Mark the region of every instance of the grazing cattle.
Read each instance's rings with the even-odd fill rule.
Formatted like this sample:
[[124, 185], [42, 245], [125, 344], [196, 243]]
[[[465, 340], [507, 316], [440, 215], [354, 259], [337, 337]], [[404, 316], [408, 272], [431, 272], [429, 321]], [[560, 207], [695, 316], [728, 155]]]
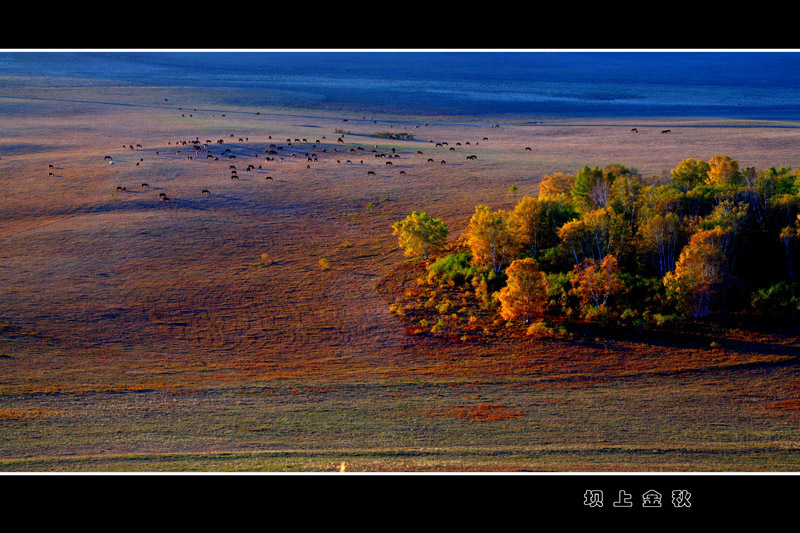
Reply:
[[49, 173], [48, 177], [54, 177], [54, 173], [50, 172]]
[[637, 128], [633, 128], [632, 127], [631, 132], [636, 133], [638, 133], [638, 129]]
[[230, 167], [228, 167], [232, 170], [235, 170], [236, 168], [236, 166], [234, 165], [230, 165]]
[[405, 174], [405, 171], [400, 171], [400, 174], [403, 175]]
[[530, 147], [526, 147], [525, 149], [526, 151], [530, 151], [533, 149]]
[[451, 151], [455, 151], [455, 148], [454, 147], [450, 147], [449, 151], [450, 150]]
[[142, 189], [146, 188], [150, 188], [150, 185], [147, 183], [142, 183], [141, 186]]
[[48, 168], [54, 168], [54, 165], [50, 164], [49, 164]]
[[664, 133], [671, 133], [671, 130], [669, 129], [665, 129], [667, 130], [663, 130], [661, 131], [662, 135]]
[[105, 160], [113, 159], [112, 156], [107, 155], [107, 156], [104, 157], [104, 161]]
[[469, 157], [468, 155], [466, 159], [471, 160], [476, 160], [477, 158], [477, 156], [475, 155], [470, 155]]
[[209, 195], [211, 194], [209, 190], [204, 189], [204, 190], [201, 191], [201, 194], [209, 194]]
[[272, 180], [274, 179], [270, 176], [268, 176], [264, 179], [267, 180]]
[[442, 164], [446, 164], [446, 161], [445, 160], [441, 160], [440, 163], [440, 164], [444, 165]]
[[430, 158], [426, 161], [429, 162], [434, 162], [434, 159], [432, 158]]
[[417, 151], [417, 154], [422, 155], [424, 155], [422, 151]]
[[393, 163], [390, 161], [388, 161], [384, 164], [388, 165], [392, 165]]
[[368, 174], [369, 175], [373, 175], [373, 176], [377, 174], [373, 171], [368, 171], [367, 175]]

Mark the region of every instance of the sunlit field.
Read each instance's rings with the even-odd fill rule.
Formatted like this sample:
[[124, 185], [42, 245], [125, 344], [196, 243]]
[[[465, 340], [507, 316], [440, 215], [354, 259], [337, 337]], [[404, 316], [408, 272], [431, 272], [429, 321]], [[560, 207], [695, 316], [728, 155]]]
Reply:
[[[552, 339], [510, 334], [465, 339], [412, 332], [389, 306], [413, 280], [414, 263], [399, 247], [391, 226], [413, 211], [424, 211], [448, 223], [451, 243], [460, 236], [478, 204], [511, 210], [522, 196], [536, 196], [542, 176], [619, 162], [646, 177], [666, 177], [683, 159], [729, 155], [743, 167], [800, 167], [800, 122], [660, 118], [516, 120], [512, 117], [344, 115], [323, 109], [240, 106], [221, 107], [214, 91], [161, 88], [64, 86], [35, 90], [7, 89], [0, 104], [0, 471], [27, 471], [514, 472], [527, 471], [795, 471], [800, 469], [800, 376], [796, 330], [737, 327], [681, 337], [623, 333], [600, 337], [592, 331]], [[404, 133], [404, 139], [388, 138], [376, 132]]]

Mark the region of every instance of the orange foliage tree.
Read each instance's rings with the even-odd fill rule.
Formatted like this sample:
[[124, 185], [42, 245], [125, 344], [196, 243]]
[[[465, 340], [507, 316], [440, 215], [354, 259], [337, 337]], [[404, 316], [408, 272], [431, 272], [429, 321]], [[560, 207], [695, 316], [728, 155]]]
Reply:
[[713, 156], [708, 164], [709, 166], [707, 173], [706, 183], [710, 185], [729, 184], [736, 184], [741, 177], [738, 162], [732, 159], [728, 156]]
[[505, 271], [508, 277], [507, 285], [499, 291], [499, 300], [501, 304], [501, 316], [507, 320], [514, 320], [521, 317], [524, 324], [528, 324], [531, 318], [544, 315], [547, 307], [548, 297], [548, 289], [546, 277], [534, 259], [528, 258], [514, 260]]
[[726, 258], [723, 252], [723, 243], [733, 230], [720, 226], [707, 230], [700, 230], [692, 235], [689, 242], [682, 250], [674, 271], [667, 273], [663, 280], [669, 298], [678, 305], [679, 309], [697, 318], [708, 316], [711, 310], [712, 298], [716, 289], [724, 280]]
[[602, 313], [608, 310], [608, 303], [611, 298], [619, 294], [624, 288], [620, 276], [621, 271], [615, 257], [609, 254], [605, 256], [600, 263], [591, 258], [587, 258], [573, 268], [573, 287], [571, 293], [578, 297], [585, 318], [591, 318], [598, 313]]

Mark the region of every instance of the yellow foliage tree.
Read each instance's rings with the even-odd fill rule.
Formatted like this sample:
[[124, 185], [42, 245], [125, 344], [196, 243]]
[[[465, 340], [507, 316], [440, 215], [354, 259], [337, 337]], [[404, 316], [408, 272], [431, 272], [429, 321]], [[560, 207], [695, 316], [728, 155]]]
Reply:
[[539, 190], [538, 197], [540, 200], [549, 199], [558, 199], [568, 197], [576, 178], [572, 175], [565, 175], [561, 171], [548, 176], [543, 176], [542, 180], [539, 185]]
[[708, 173], [711, 169], [708, 163], [704, 161], [691, 158], [687, 158], [677, 165], [675, 169], [671, 170], [672, 182], [678, 186], [685, 190], [690, 189], [701, 183], [705, 182], [708, 177]]
[[495, 272], [499, 273], [505, 264], [509, 263], [515, 256], [518, 246], [509, 223], [509, 213], [501, 209], [493, 211], [486, 205], [478, 205], [464, 233], [466, 241], [472, 252], [473, 263], [477, 265], [491, 264]]
[[524, 324], [528, 324], [531, 318], [544, 315], [547, 307], [547, 283], [545, 275], [540, 269], [536, 261], [530, 258], [513, 260], [506, 271], [508, 277], [507, 285], [499, 291], [499, 300], [501, 304], [501, 316], [506, 320], [515, 320], [521, 317]]
[[425, 212], [414, 212], [405, 219], [392, 225], [394, 235], [398, 235], [399, 246], [405, 249], [405, 255], [412, 257], [422, 255], [426, 261], [431, 251], [441, 249], [446, 243], [448, 232], [447, 226], [439, 219], [432, 218]]
[[538, 255], [540, 249], [543, 243], [543, 237], [552, 230], [550, 226], [545, 203], [535, 198], [529, 197], [523, 197], [517, 204], [511, 214], [510, 226], [516, 240], [522, 245], [526, 247], [534, 256]]

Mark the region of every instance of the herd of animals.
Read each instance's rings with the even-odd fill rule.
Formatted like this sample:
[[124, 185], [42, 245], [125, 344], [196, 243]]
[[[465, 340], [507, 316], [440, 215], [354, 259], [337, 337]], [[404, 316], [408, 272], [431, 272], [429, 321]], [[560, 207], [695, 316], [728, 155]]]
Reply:
[[[345, 152], [328, 143], [325, 136], [312, 142], [305, 138], [286, 138], [285, 146], [272, 141], [271, 134], [264, 152], [252, 155], [257, 158], [263, 155], [265, 163], [284, 161], [288, 158], [295, 159], [301, 156], [306, 158], [306, 169], [310, 170], [312, 163], [317, 163], [321, 154], [334, 154], [336, 164], [342, 164], [341, 153], [363, 154], [364, 148], [360, 146], [349, 148], [349, 152]], [[221, 159], [236, 160], [237, 156], [230, 148], [225, 147], [225, 139], [200, 141], [198, 136], [194, 140], [186, 141], [166, 142], [170, 149], [174, 146], [175, 155], [182, 155], [182, 147], [188, 147], [190, 154], [184, 156], [188, 160], [192, 160], [204, 151], [206, 160], [218, 161]], [[375, 158], [386, 159], [385, 166], [393, 166], [393, 160], [402, 158], [393, 147], [389, 152], [380, 152], [377, 143], [371, 153]], [[455, 153], [456, 147], [471, 146], [471, 142], [456, 142], [454, 147], [445, 142], [436, 142], [430, 139], [427, 143], [437, 148], [446, 148]], [[239, 180], [236, 165], [229, 164], [230, 180]], [[124, 150], [144, 150], [141, 144], [122, 144]], [[263, 170], [262, 165], [247, 164], [243, 171]], [[161, 202], [173, 202], [166, 193], [162, 192], [158, 196]], [[230, 134], [231, 138], [238, 139], [239, 143], [249, 143], [249, 137], [240, 137]], [[114, 158], [107, 154], [104, 158], [111, 165], [115, 164]], [[343, 133], [336, 139], [336, 144], [345, 144]], [[127, 186], [116, 186], [116, 192], [127, 192]], [[152, 189], [149, 183], [141, 183], [140, 188], [144, 190]], [[210, 189], [202, 189], [200, 195], [211, 195]], [[477, 155], [466, 155], [466, 160], [477, 160]], [[367, 170], [367, 176], [376, 176], [375, 170]], [[352, 159], [345, 159], [344, 164], [350, 165], [354, 164]], [[429, 156], [426, 163], [436, 163], [435, 159]], [[144, 158], [140, 158], [134, 165], [138, 166], [144, 162]], [[424, 156], [423, 150], [417, 150], [415, 155]], [[445, 165], [447, 160], [439, 159], [439, 165]], [[273, 180], [272, 175], [266, 175], [265, 181]], [[524, 151], [532, 151], [531, 146], [526, 146]], [[155, 156], [161, 156], [160, 151], [154, 151]], [[364, 159], [359, 159], [359, 164], [364, 166]], [[672, 130], [662, 130], [661, 133], [670, 133]], [[630, 131], [638, 134], [638, 129], [634, 128]], [[247, 157], [246, 154], [239, 153], [239, 157]], [[488, 137], [483, 137], [482, 141], [488, 141]], [[399, 174], [403, 175], [406, 171], [400, 170]], [[211, 148], [216, 145], [216, 152]], [[48, 176], [53, 177], [53, 171]], [[52, 163], [48, 168], [53, 169]], [[475, 146], [480, 144], [476, 141]]]
[[[343, 164], [342, 153], [362, 154], [366, 150], [361, 146], [350, 148], [348, 153], [328, 143], [325, 136], [312, 142], [305, 138], [287, 138], [285, 143], [280, 144], [273, 142], [270, 134], [267, 145], [263, 152], [253, 154], [254, 157], [264, 156], [264, 162], [280, 162], [301, 157], [306, 157], [306, 169], [312, 169], [312, 163], [318, 163], [322, 153], [335, 155], [336, 164]], [[231, 160], [248, 156], [247, 154], [235, 153], [229, 148], [221, 148], [226, 144], [224, 139], [200, 141], [198, 136], [193, 140], [183, 140], [167, 143], [177, 156], [183, 155], [187, 160], [192, 160], [205, 152], [205, 158], [212, 161]], [[384, 152], [378, 150], [379, 144], [371, 152], [375, 158], [386, 159], [385, 166], [393, 166], [393, 161], [402, 157], [394, 147]], [[230, 180], [239, 180], [236, 164], [229, 164]], [[447, 142], [435, 142], [431, 140], [428, 142], [439, 148], [448, 148], [452, 152], [456, 151], [456, 147], [450, 147]], [[126, 150], [143, 150], [142, 144], [125, 144], [121, 147]], [[245, 172], [263, 169], [262, 165], [247, 164], [244, 168]], [[249, 143], [249, 137], [237, 137], [231, 133], [230, 137], [241, 143]], [[173, 202], [166, 193], [162, 192], [158, 196], [161, 202]], [[104, 159], [111, 165], [117, 163], [112, 156], [106, 155]], [[127, 186], [116, 186], [116, 192], [128, 192]], [[150, 183], [141, 183], [140, 188], [144, 190], [151, 189]], [[341, 144], [345, 143], [343, 133], [337, 138], [336, 143]], [[344, 165], [354, 165], [353, 160], [344, 158]], [[467, 155], [466, 160], [477, 160], [477, 155]], [[200, 194], [211, 195], [210, 189], [202, 189]], [[368, 170], [367, 176], [376, 176], [375, 170]], [[145, 161], [141, 157], [135, 164], [138, 166]], [[188, 147], [189, 154], [182, 153], [183, 147]], [[272, 175], [266, 175], [265, 181], [273, 180]], [[160, 151], [153, 151], [154, 155], [158, 157], [162, 155]], [[428, 158], [427, 163], [435, 163], [435, 158]], [[364, 165], [364, 159], [358, 159], [358, 165]], [[417, 155], [424, 155], [423, 150], [416, 150]], [[438, 163], [442, 165], [447, 163], [443, 158]], [[457, 142], [454, 146], [462, 146], [462, 142]], [[400, 169], [399, 174], [404, 175], [405, 171]], [[464, 146], [469, 146], [471, 142], [465, 142]], [[309, 148], [316, 151], [303, 151]], [[211, 147], [216, 145], [216, 151]], [[489, 138], [483, 137], [484, 142]]]

